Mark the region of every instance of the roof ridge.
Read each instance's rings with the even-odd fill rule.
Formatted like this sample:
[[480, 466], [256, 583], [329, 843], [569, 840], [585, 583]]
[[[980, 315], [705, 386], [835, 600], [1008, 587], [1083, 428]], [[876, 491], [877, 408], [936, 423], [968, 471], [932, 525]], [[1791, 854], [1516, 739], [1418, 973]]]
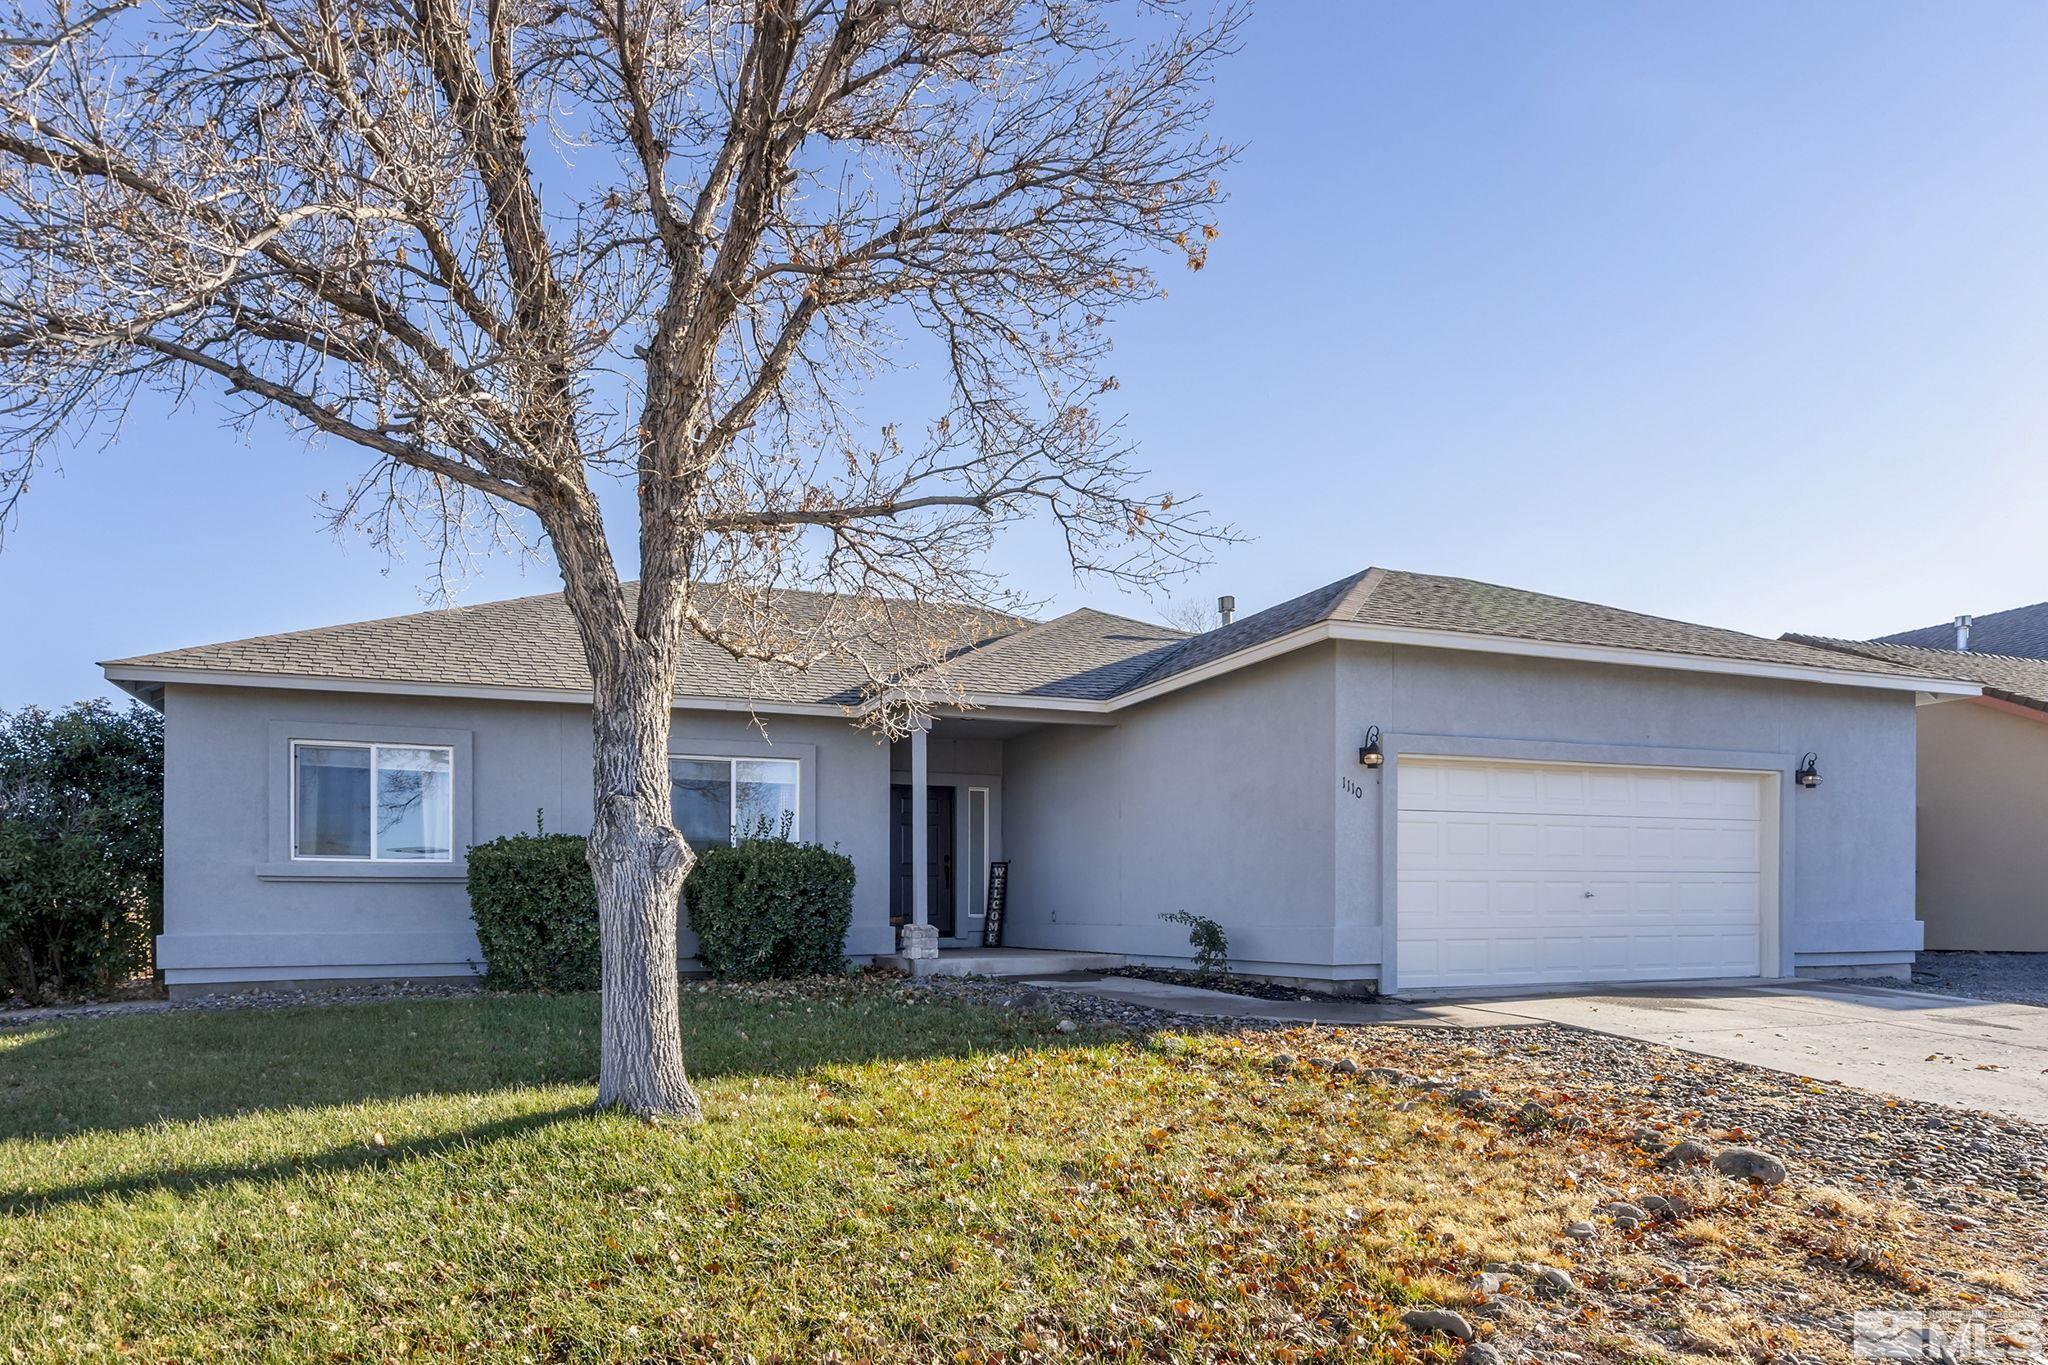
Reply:
[[1194, 638], [1193, 634], [1175, 626], [1102, 610], [1091, 606], [1081, 606], [1049, 621], [1033, 623], [1036, 625], [1050, 625], [1057, 621], [1082, 614], [1099, 616], [1109, 620], [1121, 621], [1151, 629], [1171, 632], [1183, 639]]
[[[1174, 665], [1184, 652], [1197, 651], [1226, 631], [1249, 635], [1249, 626], [1261, 618], [1344, 584], [1332, 605], [1309, 619], [1288, 627], [1286, 633], [1329, 620], [1333, 612], [1356, 592], [1362, 581], [1375, 571], [1368, 568], [1247, 614], [1230, 623], [1199, 634], [1188, 635], [1161, 653], [1148, 667], [1119, 690], [1121, 695], [1179, 671]], [[1274, 637], [1248, 638], [1216, 655], [1214, 660], [1220, 660], [1259, 646]]]
[[1880, 648], [1916, 648], [1909, 646], [1880, 646], [1878, 642], [1857, 640], [1844, 637], [1833, 637], [1814, 635], [1802, 632], [1782, 632], [1779, 640], [1837, 652], [1854, 654], [1864, 657], [1881, 659], [1881, 654], [1865, 647], [1874, 646]]
[[1192, 637], [1174, 627], [1160, 625], [1087, 606], [1082, 606], [1043, 621], [1026, 620], [1022, 628], [973, 641], [935, 661], [909, 670], [895, 679], [895, 686], [907, 686], [919, 677], [942, 673], [978, 656], [986, 657], [1000, 646], [1025, 643], [1056, 626], [1077, 617], [1092, 616], [1154, 630], [1174, 632], [1179, 638], [1171, 642], [1176, 645]]
[[1370, 566], [1359, 574], [1356, 582], [1338, 599], [1324, 619], [1346, 619], [1355, 617], [1385, 578], [1388, 571], [1381, 567]]

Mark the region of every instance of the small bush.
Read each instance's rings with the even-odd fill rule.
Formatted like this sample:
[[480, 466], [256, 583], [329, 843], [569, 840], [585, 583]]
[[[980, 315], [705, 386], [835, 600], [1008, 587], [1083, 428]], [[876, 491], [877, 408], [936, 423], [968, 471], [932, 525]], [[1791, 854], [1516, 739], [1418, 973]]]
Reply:
[[1215, 976], [1229, 973], [1227, 933], [1216, 920], [1184, 910], [1159, 915], [1163, 921], [1190, 928], [1189, 941], [1194, 951], [1198, 971], [1204, 976]]
[[700, 939], [698, 957], [712, 974], [733, 979], [754, 980], [835, 973], [844, 970], [844, 943], [851, 917], [855, 870], [851, 859], [833, 850], [780, 837], [752, 837], [730, 847], [711, 847], [701, 852], [684, 885], [689, 921]]
[[596, 991], [600, 983], [600, 937], [594, 881], [586, 859], [586, 839], [569, 835], [522, 834], [493, 840], [469, 849], [467, 885], [478, 937], [484, 951], [486, 984], [498, 990]]
[[149, 971], [153, 934], [162, 928], [163, 727], [160, 715], [138, 704], [121, 711], [97, 699], [53, 713], [33, 707], [0, 715], [0, 995], [52, 1000], [112, 990]]

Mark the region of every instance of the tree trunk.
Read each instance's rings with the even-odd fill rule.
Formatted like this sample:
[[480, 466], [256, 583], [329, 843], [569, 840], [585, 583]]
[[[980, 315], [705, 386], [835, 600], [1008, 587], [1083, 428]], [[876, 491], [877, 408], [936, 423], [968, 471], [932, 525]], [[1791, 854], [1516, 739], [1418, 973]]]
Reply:
[[696, 1123], [702, 1110], [683, 1063], [677, 991], [678, 914], [683, 882], [694, 858], [672, 823], [667, 756], [673, 699], [664, 671], [640, 656], [599, 672], [593, 700], [594, 810], [588, 856], [595, 880], [601, 936], [601, 1056], [598, 1104], [649, 1117]]

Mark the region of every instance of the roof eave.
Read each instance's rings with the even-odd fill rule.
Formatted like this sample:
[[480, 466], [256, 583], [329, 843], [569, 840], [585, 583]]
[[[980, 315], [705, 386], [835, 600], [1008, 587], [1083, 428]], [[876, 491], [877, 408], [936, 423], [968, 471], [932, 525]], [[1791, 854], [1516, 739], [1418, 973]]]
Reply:
[[[140, 688], [152, 688], [160, 699], [164, 685], [216, 686], [376, 695], [439, 697], [470, 700], [498, 700], [590, 705], [594, 698], [589, 690], [434, 683], [166, 667], [103, 663], [102, 674], [111, 682], [147, 701]], [[679, 694], [674, 704], [681, 709], [722, 710], [751, 713], [843, 717], [853, 714], [853, 708], [833, 702], [795, 702]]]

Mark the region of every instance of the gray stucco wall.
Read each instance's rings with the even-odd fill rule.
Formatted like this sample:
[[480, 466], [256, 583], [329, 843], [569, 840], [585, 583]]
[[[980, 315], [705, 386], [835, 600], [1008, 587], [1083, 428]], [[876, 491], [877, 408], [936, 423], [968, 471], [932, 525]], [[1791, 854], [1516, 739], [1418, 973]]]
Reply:
[[[586, 833], [592, 816], [588, 709], [564, 705], [172, 685], [166, 692], [166, 927], [158, 958], [173, 986], [230, 981], [468, 975], [480, 960], [463, 883], [462, 850], [472, 843], [532, 829], [539, 809], [551, 831]], [[455, 747], [456, 862], [412, 867], [292, 863], [289, 858], [287, 756], [292, 738], [442, 743]], [[841, 847], [856, 863], [855, 913], [847, 951], [862, 956], [892, 950], [888, 925], [887, 748], [831, 717], [767, 717], [765, 736], [738, 712], [677, 711], [671, 748], [677, 753], [796, 757], [802, 760], [801, 837]]]
[[1918, 745], [1920, 866], [1919, 907], [1930, 949], [2048, 952], [2048, 802], [2041, 797], [2048, 770], [2048, 716], [1966, 701], [1951, 701], [1920, 708]]
[[[1777, 773], [1781, 931], [1773, 974], [1829, 974], [1897, 968], [1921, 945], [1914, 909], [1914, 703], [1909, 693], [1348, 642], [1315, 646], [1124, 711], [1113, 730], [1046, 730], [1008, 741], [1005, 771], [1013, 902], [1010, 941], [1021, 945], [1119, 951], [1158, 960], [1185, 956], [1177, 932], [1157, 923], [1158, 913], [1186, 907], [1224, 923], [1242, 969], [1343, 982], [1378, 980], [1391, 954], [1393, 812], [1401, 752], [1583, 762], [1738, 768]], [[1391, 762], [1377, 775], [1359, 766], [1356, 754], [1369, 725], [1380, 725]], [[1824, 785], [1807, 792], [1789, 780], [1800, 755], [1817, 750]]]
[[1120, 713], [1115, 727], [1048, 727], [1007, 741], [1003, 774], [1006, 792], [1005, 850], [1012, 863], [1006, 944], [1124, 953], [1162, 962], [1186, 957], [1186, 931], [1159, 923], [1158, 914], [1184, 909], [1217, 919], [1230, 934], [1234, 966], [1286, 976], [1302, 964], [1326, 968], [1333, 960], [1333, 802], [1338, 746], [1333, 743], [1334, 671], [1326, 649], [1284, 656]]

